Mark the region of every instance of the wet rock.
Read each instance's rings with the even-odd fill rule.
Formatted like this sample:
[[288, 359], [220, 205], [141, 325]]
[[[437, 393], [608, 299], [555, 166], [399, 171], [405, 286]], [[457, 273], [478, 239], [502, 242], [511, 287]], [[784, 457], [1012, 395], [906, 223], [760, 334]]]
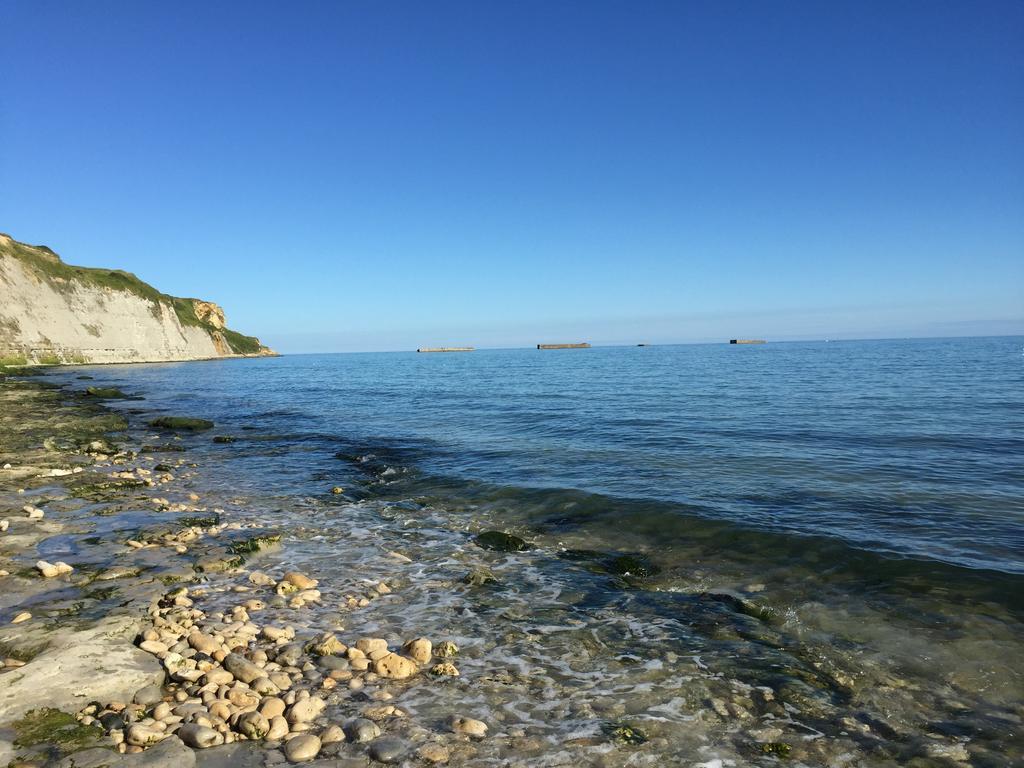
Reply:
[[26, 622], [32, 618], [32, 614], [27, 611], [22, 611], [15, 615], [13, 619], [11, 620], [11, 624], [18, 624]]
[[200, 431], [213, 428], [214, 422], [204, 419], [185, 417], [165, 416], [149, 421], [151, 427], [172, 431]]
[[495, 551], [506, 552], [516, 552], [523, 551], [533, 548], [526, 541], [517, 536], [503, 532], [497, 531], [487, 531], [476, 536], [475, 543], [482, 548]]
[[449, 662], [442, 662], [435, 665], [429, 670], [432, 675], [443, 677], [446, 676], [456, 677], [461, 674], [455, 665]]
[[175, 734], [187, 745], [195, 749], [204, 749], [220, 745], [224, 743], [224, 736], [214, 729], [195, 723], [183, 724]]
[[449, 722], [449, 727], [454, 733], [471, 737], [482, 738], [486, 735], [488, 728], [486, 724], [479, 720], [462, 716], [453, 716]]
[[433, 655], [439, 658], [449, 658], [453, 657], [459, 653], [459, 648], [453, 641], [442, 641], [433, 647]]
[[646, 735], [639, 728], [625, 723], [613, 722], [602, 725], [602, 732], [612, 741], [619, 744], [631, 746], [637, 746], [644, 743], [648, 740]]
[[613, 574], [640, 579], [650, 578], [661, 570], [649, 560], [646, 556], [637, 554], [622, 554], [609, 559], [605, 563], [606, 568]]
[[325, 656], [331, 656], [343, 653], [347, 650], [346, 646], [339, 641], [333, 633], [326, 632], [317, 637], [306, 646], [306, 650], [313, 655], [324, 657]]
[[282, 581], [291, 585], [299, 590], [312, 589], [318, 586], [318, 581], [298, 572], [289, 572], [284, 575]]
[[235, 442], [236, 438], [232, 436], [224, 435], [217, 435], [213, 437], [213, 442], [219, 444], [229, 444]]
[[379, 726], [370, 720], [363, 718], [355, 718], [344, 723], [344, 731], [349, 741], [359, 743], [371, 741], [379, 736], [381, 732]]
[[418, 668], [415, 662], [410, 659], [393, 653], [390, 653], [373, 662], [373, 671], [382, 677], [393, 679], [403, 679], [414, 675], [418, 672]]
[[395, 737], [383, 736], [373, 741], [369, 746], [368, 752], [371, 758], [379, 762], [387, 764], [399, 762], [406, 754], [409, 750], [408, 744], [401, 739]]
[[403, 647], [403, 652], [419, 664], [426, 664], [431, 660], [432, 654], [432, 642], [424, 637], [408, 641]]
[[286, 759], [290, 762], [295, 763], [307, 761], [314, 759], [321, 749], [321, 742], [319, 738], [313, 734], [303, 733], [291, 739], [286, 742], [283, 749]]
[[435, 764], [443, 764], [448, 762], [450, 758], [450, 753], [447, 747], [441, 744], [433, 743], [429, 743], [421, 746], [416, 753], [419, 758], [427, 762]]

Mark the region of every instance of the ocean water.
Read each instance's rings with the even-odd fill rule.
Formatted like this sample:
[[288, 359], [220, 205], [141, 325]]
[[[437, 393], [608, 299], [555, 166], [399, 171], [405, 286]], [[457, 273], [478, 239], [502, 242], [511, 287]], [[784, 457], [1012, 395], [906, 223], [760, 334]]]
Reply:
[[[427, 717], [468, 701], [516, 737], [482, 750], [481, 764], [515, 755], [534, 764], [641, 765], [776, 762], [780, 743], [806, 764], [1014, 764], [1024, 750], [1024, 337], [961, 339], [593, 348], [581, 350], [487, 350], [458, 354], [397, 353], [288, 356], [268, 359], [66, 369], [53, 375], [79, 387], [83, 372], [143, 398], [113, 405], [134, 413], [139, 441], [158, 441], [143, 425], [152, 414], [195, 415], [216, 421], [215, 431], [182, 439], [200, 466], [190, 483], [238, 514], [287, 531], [276, 563], [315, 570], [323, 582], [396, 577], [405, 587], [391, 608], [376, 606], [361, 618], [373, 629], [398, 636], [434, 633], [458, 638], [464, 647], [463, 676], [473, 687], [409, 689], [404, 706]], [[472, 536], [489, 528], [516, 533], [534, 547], [508, 555], [478, 548]], [[629, 759], [608, 747], [608, 728], [628, 720], [650, 737]], [[466, 572], [486, 567], [496, 579], [483, 587], [463, 583]], [[415, 563], [404, 571], [382, 554], [396, 549]], [[213, 434], [232, 434], [236, 443], [213, 444]]]

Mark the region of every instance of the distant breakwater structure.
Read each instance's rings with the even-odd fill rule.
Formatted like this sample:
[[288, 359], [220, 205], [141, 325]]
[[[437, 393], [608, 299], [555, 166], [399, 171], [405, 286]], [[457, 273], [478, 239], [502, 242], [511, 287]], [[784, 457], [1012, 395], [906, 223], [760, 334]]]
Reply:
[[546, 344], [537, 344], [537, 350], [543, 350], [568, 349], [577, 349], [590, 348], [591, 344], [584, 342], [579, 343]]
[[423, 347], [416, 350], [419, 353], [438, 353], [461, 352], [470, 352], [475, 351], [475, 347]]
[[767, 340], [759, 339], [732, 339], [728, 342], [733, 345], [738, 344], [742, 345], [745, 344], [765, 344]]

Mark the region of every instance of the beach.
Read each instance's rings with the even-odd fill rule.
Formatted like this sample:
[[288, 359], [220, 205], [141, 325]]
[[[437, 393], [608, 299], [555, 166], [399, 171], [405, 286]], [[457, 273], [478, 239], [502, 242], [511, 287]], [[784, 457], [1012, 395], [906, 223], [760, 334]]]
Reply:
[[[402, 411], [380, 412], [394, 392], [370, 392], [353, 371], [402, 390], [398, 363], [323, 357], [160, 366], [53, 368], [5, 374], [0, 384], [0, 504], [9, 526], [0, 536], [4, 591], [0, 608], [0, 761], [28, 765], [270, 765], [286, 761], [345, 766], [381, 764], [661, 766], [802, 765], [1008, 766], [1022, 759], [1021, 615], [1016, 564], [980, 540], [972, 558], [1005, 558], [1005, 570], [955, 563], [921, 535], [890, 536], [885, 549], [848, 535], [793, 535], [756, 519], [738, 527], [726, 514], [668, 504], [668, 480], [653, 495], [597, 493], [597, 484], [612, 482], [611, 463], [589, 489], [544, 483], [545, 472], [570, 477], [557, 455], [535, 464], [533, 484], [499, 483], [496, 474], [527, 462], [516, 441], [483, 436], [492, 463], [472, 453], [456, 416], [427, 441]], [[431, 397], [436, 414], [467, 405], [458, 381], [487, 392], [488, 358], [419, 355], [451, 398]], [[492, 426], [514, 417], [507, 394], [475, 410], [474, 424]], [[282, 382], [289, 365], [298, 379], [350, 382], [329, 398]], [[612, 367], [591, 362], [542, 362], [611, 377]], [[525, 376], [553, 370], [506, 356], [494, 366], [521, 365]], [[322, 406], [309, 411], [308, 403], [345, 402], [344, 425]], [[549, 414], [536, 439], [559, 438], [559, 421]], [[627, 429], [650, 433], [638, 411]], [[394, 423], [391, 440], [379, 431], [384, 416]], [[827, 471], [843, 471], [841, 451]], [[548, 406], [564, 407], [541, 387]], [[766, 354], [755, 346], [728, 352]]]

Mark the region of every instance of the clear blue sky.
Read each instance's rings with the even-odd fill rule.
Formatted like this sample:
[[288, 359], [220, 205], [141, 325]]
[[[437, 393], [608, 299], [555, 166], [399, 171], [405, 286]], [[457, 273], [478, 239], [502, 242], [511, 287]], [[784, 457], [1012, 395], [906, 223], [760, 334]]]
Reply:
[[167, 292], [219, 301], [232, 325], [286, 351], [393, 349], [448, 343], [507, 346], [576, 339], [605, 343], [717, 340], [737, 335], [797, 338], [1024, 333], [1024, 2], [424, 2], [168, 3], [3, 1], [0, 12], [0, 229], [24, 241], [48, 244], [73, 263], [127, 268]]

